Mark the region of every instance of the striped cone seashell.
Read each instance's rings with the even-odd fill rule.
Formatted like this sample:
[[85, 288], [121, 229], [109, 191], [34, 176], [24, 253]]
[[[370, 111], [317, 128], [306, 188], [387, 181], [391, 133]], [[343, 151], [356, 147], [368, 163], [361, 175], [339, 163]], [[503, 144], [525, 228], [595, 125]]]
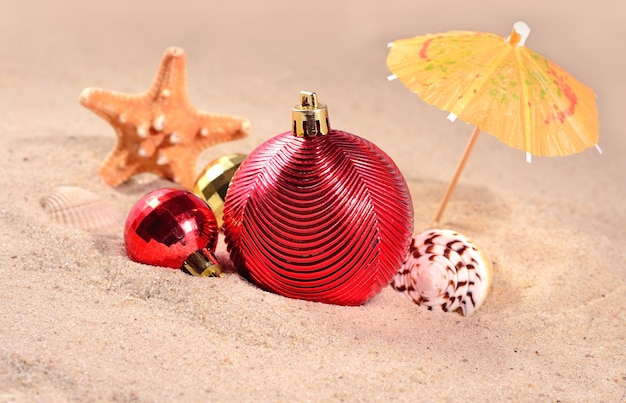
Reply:
[[430, 310], [442, 310], [446, 312], [460, 312], [465, 316], [469, 316], [482, 305], [487, 295], [491, 281], [492, 271], [491, 263], [485, 254], [468, 238], [454, 231], [446, 229], [432, 229], [414, 236], [407, 258], [390, 284], [395, 290], [402, 292], [416, 304], [425, 306]]
[[79, 187], [66, 186], [62, 186], [55, 189], [48, 195], [43, 197], [40, 202], [43, 209], [51, 220], [70, 227], [91, 231], [109, 229], [114, 227], [123, 225], [125, 217], [124, 212], [97, 194]]

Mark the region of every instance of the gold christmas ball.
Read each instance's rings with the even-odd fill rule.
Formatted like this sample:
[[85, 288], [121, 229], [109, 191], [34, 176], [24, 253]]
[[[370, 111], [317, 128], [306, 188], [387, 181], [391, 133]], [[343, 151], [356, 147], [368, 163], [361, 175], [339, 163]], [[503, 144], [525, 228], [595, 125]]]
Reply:
[[240, 165], [247, 156], [243, 154], [228, 154], [220, 157], [212, 161], [206, 166], [198, 177], [193, 188], [193, 192], [207, 202], [207, 203], [216, 216], [218, 227], [221, 228], [223, 221], [223, 209], [229, 185], [235, 173]]

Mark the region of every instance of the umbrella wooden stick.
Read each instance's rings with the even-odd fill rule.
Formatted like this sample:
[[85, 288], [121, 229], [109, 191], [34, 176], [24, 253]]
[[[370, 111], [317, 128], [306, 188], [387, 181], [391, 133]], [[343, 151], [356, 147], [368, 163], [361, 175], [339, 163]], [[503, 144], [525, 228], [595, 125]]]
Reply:
[[439, 208], [434, 218], [434, 223], [438, 223], [454, 190], [466, 163], [471, 153], [480, 133], [478, 126], [475, 127], [467, 144], [461, 159], [458, 164], [451, 181], [449, 184], [447, 189], [439, 206]]

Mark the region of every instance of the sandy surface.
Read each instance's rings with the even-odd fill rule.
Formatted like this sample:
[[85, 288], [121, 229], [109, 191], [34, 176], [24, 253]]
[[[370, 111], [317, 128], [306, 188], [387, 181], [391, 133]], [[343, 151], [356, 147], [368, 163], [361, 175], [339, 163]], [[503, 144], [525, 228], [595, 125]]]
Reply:
[[[266, 2], [197, 2], [181, 0], [157, 7], [146, 1], [68, 2], [4, 1], [0, 13], [0, 226], [0, 401], [204, 401], [208, 400], [327, 401], [459, 401], [470, 400], [617, 401], [626, 399], [625, 319], [626, 233], [626, 141], [623, 130], [626, 55], [622, 50], [626, 32], [616, 2], [605, 0], [572, 7], [571, 2], [448, 1], [422, 2], [389, 0], [376, 5], [361, 1]], [[602, 156], [591, 150], [566, 158], [536, 158], [530, 166], [520, 151], [510, 149], [488, 134], [481, 137], [441, 224], [476, 239], [495, 263], [493, 290], [484, 306], [472, 317], [424, 311], [388, 288], [362, 307], [339, 307], [289, 299], [261, 291], [231, 271], [220, 279], [197, 279], [175, 271], [136, 264], [126, 257], [120, 227], [106, 234], [82, 231], [51, 222], [39, 205], [40, 199], [62, 184], [92, 190], [126, 211], [145, 193], [168, 184], [145, 174], [113, 190], [98, 177], [97, 168], [115, 141], [109, 125], [77, 103], [82, 88], [92, 86], [137, 93], [149, 86], [165, 48], [176, 44], [187, 51], [189, 92], [194, 103], [203, 110], [249, 117], [254, 129], [250, 137], [206, 150], [197, 167], [227, 152], [248, 152], [264, 140], [289, 129], [290, 111], [301, 90], [314, 90], [329, 107], [333, 127], [358, 134], [381, 146], [396, 162], [409, 182], [414, 201], [416, 232], [427, 228], [472, 128], [461, 122], [448, 123], [445, 113], [423, 103], [398, 82], [386, 82], [386, 43], [398, 38], [453, 29], [485, 30], [506, 36], [516, 20], [525, 20], [533, 29], [527, 45], [557, 62], [596, 91], [601, 121]]]

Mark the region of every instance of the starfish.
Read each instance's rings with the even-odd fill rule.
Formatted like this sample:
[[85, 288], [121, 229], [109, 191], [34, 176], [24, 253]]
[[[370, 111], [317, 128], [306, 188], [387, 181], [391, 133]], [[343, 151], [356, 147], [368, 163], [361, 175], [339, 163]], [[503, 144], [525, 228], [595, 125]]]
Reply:
[[94, 88], [85, 88], [80, 95], [80, 103], [110, 123], [117, 133], [117, 141], [113, 149], [101, 165], [99, 172], [106, 183], [114, 187], [119, 185], [134, 175], [143, 172], [151, 172], [165, 179], [172, 180], [188, 188], [192, 188], [196, 178], [195, 166], [199, 154], [209, 146], [245, 137], [250, 131], [250, 124], [247, 119], [233, 116], [213, 114], [199, 110], [189, 100], [186, 84], [186, 59], [184, 50], [177, 47], [170, 47], [165, 52], [155, 79], [147, 91], [139, 94], [129, 94]]

